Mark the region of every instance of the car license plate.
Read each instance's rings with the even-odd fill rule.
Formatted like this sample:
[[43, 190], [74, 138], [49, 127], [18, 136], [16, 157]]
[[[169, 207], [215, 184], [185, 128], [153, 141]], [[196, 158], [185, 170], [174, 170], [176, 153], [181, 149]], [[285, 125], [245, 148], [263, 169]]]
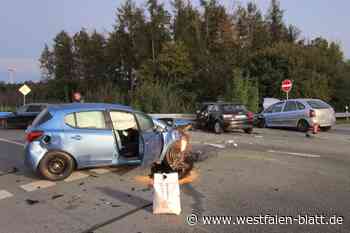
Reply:
[[237, 115], [236, 114], [235, 119], [246, 119], [246, 116], [244, 115]]

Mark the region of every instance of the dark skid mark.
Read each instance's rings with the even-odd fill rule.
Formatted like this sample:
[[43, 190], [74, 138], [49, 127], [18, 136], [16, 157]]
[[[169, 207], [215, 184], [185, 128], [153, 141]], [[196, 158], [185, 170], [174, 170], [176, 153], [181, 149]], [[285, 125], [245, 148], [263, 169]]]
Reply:
[[39, 203], [39, 201], [38, 200], [26, 199], [26, 203], [29, 205], [34, 205]]
[[63, 194], [57, 194], [59, 195], [54, 195], [50, 198], [53, 200], [57, 199], [64, 196]]
[[135, 195], [132, 195], [129, 193], [114, 189], [107, 187], [97, 187], [96, 189], [100, 190], [102, 193], [112, 198], [121, 202], [122, 203], [127, 203], [133, 206], [137, 207], [141, 204], [144, 204], [149, 203], [149, 200], [144, 199]]
[[95, 231], [100, 228], [110, 224], [114, 222], [118, 221], [135, 213], [141, 210], [149, 207], [153, 205], [153, 203], [149, 203], [144, 205], [129, 211], [125, 213], [114, 218], [108, 220], [104, 222], [97, 224], [86, 230], [80, 233], [90, 233]]

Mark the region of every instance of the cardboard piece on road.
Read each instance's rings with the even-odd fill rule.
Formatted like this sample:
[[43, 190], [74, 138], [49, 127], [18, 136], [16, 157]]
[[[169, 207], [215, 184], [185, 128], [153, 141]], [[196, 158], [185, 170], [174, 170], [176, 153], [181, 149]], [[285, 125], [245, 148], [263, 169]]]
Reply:
[[0, 200], [14, 196], [13, 195], [13, 194], [5, 190], [0, 190]]
[[19, 88], [19, 92], [21, 92], [24, 96], [28, 95], [31, 91], [31, 89], [25, 84]]
[[76, 171], [78, 172], [74, 172], [68, 177], [63, 181], [67, 182], [71, 182], [82, 179], [89, 177], [89, 174], [87, 174], [82, 172]]
[[45, 180], [39, 180], [25, 185], [19, 186], [23, 189], [28, 192], [31, 192], [40, 189], [51, 187], [56, 185], [56, 183], [54, 182], [49, 181]]
[[181, 213], [180, 194], [180, 190], [178, 178], [178, 173], [167, 173], [169, 174], [163, 173], [164, 174], [155, 173], [154, 176], [154, 181], [153, 185], [154, 189], [153, 204], [153, 214], [174, 214], [178, 215]]

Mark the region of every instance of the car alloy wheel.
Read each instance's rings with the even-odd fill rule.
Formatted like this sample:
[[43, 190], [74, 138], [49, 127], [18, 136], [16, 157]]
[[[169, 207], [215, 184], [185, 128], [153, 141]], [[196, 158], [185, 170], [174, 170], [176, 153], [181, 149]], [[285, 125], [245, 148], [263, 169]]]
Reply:
[[39, 171], [42, 176], [49, 180], [55, 181], [58, 180], [62, 180], [66, 178], [71, 175], [75, 167], [75, 163], [72, 157], [65, 153], [60, 151], [51, 151], [53, 152], [48, 152], [41, 161], [39, 165]]
[[66, 162], [62, 158], [58, 158], [56, 157], [50, 160], [48, 165], [48, 169], [51, 173], [59, 175], [59, 174], [63, 173], [66, 168]]

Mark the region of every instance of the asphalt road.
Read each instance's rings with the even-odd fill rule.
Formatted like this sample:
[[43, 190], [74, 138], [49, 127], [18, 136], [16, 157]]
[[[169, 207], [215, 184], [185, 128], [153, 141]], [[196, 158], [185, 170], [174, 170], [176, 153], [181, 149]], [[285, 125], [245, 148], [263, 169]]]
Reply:
[[[148, 169], [136, 167], [124, 167], [77, 171], [69, 180], [58, 182], [46, 182], [23, 166], [23, 149], [24, 131], [8, 130], [0, 130], [0, 233], [88, 233], [141, 232], [145, 233], [180, 232], [296, 232], [350, 232], [350, 207], [349, 203], [350, 185], [350, 125], [338, 125], [334, 130], [308, 138], [303, 134], [295, 131], [272, 129], [256, 129], [254, 134], [248, 135], [238, 131], [220, 135], [199, 131], [192, 131], [192, 137], [194, 157], [199, 160], [195, 163], [195, 169], [188, 179], [189, 183], [181, 185], [181, 196], [182, 212], [180, 216], [152, 214], [152, 190], [148, 185]], [[274, 216], [299, 218], [308, 216], [309, 220], [315, 215], [328, 217], [333, 216], [343, 220], [342, 224], [327, 225], [305, 224], [299, 224], [295, 221], [291, 224], [217, 224], [207, 225], [202, 222], [201, 216], [232, 216], [235, 221], [237, 216], [247, 217]], [[186, 216], [195, 213], [199, 216], [197, 225], [191, 226], [186, 222]]]

